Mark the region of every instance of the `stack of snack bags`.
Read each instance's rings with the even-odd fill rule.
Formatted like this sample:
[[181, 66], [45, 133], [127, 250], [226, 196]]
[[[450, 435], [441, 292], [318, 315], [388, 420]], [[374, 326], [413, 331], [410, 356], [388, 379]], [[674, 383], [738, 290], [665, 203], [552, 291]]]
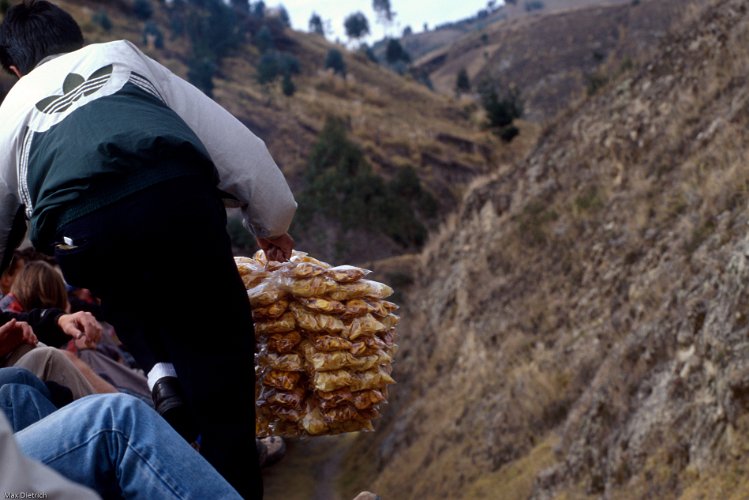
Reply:
[[399, 306], [386, 300], [394, 291], [389, 286], [365, 278], [370, 271], [352, 266], [332, 266], [295, 250], [289, 263], [267, 262], [263, 252], [259, 251], [253, 258], [239, 257], [235, 259], [252, 304], [256, 341], [256, 429], [258, 437], [317, 435], [366, 430], [373, 430], [372, 420], [379, 416], [379, 406], [386, 402], [388, 385], [395, 382], [390, 375], [392, 358], [397, 348], [395, 341], [395, 327], [399, 318], [393, 313]]

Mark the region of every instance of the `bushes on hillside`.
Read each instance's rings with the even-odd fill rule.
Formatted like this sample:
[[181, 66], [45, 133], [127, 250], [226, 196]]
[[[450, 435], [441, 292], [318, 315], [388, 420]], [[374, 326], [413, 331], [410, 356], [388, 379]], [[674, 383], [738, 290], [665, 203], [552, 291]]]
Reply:
[[271, 50], [262, 55], [258, 64], [258, 71], [257, 78], [260, 84], [266, 84], [274, 81], [279, 77], [289, 78], [293, 75], [300, 73], [300, 65], [298, 59], [294, 56], [288, 53]]
[[523, 113], [523, 105], [518, 91], [514, 88], [500, 90], [495, 83], [485, 80], [479, 86], [479, 92], [486, 115], [487, 119], [487, 126], [495, 131], [501, 138], [507, 142], [511, 141], [520, 132], [513, 124], [514, 120], [521, 117]]
[[100, 10], [92, 15], [91, 19], [93, 23], [97, 25], [105, 31], [108, 32], [112, 29], [113, 26], [111, 21], [107, 14], [105, 10]]
[[436, 213], [437, 205], [433, 197], [422, 189], [420, 181], [412, 168], [403, 168], [390, 183], [374, 173], [359, 147], [347, 138], [345, 126], [338, 120], [328, 119], [311, 154], [306, 174], [308, 187], [299, 196], [300, 209], [297, 224], [306, 225], [317, 213], [339, 222], [344, 230], [356, 228], [383, 233], [403, 247], [420, 247], [426, 239], [427, 231], [417, 215], [427, 219]]
[[330, 49], [327, 54], [324, 65], [325, 69], [332, 69], [336, 73], [345, 76], [346, 74], [346, 65], [344, 60], [343, 55], [339, 50], [335, 49]]

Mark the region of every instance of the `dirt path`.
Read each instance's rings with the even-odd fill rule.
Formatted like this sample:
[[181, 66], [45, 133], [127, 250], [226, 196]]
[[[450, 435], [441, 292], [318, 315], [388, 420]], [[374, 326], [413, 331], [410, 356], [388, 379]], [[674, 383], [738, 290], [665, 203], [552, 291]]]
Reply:
[[264, 470], [265, 500], [343, 500], [337, 487], [337, 483], [345, 449], [346, 439], [341, 436], [330, 436], [299, 440], [286, 440], [287, 452], [284, 458], [278, 463]]

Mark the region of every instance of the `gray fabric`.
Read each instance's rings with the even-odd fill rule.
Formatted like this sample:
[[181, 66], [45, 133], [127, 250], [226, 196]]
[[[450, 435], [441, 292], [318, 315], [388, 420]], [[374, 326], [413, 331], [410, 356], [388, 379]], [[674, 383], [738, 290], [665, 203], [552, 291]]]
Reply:
[[109, 382], [119, 390], [123, 390], [130, 394], [141, 396], [150, 399], [150, 393], [145, 376], [115, 361], [103, 354], [93, 349], [86, 349], [79, 351], [79, 358], [90, 366], [94, 372]]
[[44, 381], [53, 381], [70, 389], [75, 400], [96, 392], [92, 386], [61, 350], [40, 344], [36, 347], [26, 346], [19, 347], [9, 358], [10, 363], [6, 362], [5, 366], [13, 366], [27, 369]]

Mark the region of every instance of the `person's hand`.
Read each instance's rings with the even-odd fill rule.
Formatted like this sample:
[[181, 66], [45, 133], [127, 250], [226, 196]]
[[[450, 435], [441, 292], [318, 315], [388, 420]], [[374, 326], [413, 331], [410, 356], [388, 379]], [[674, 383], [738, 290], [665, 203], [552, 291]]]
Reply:
[[90, 312], [80, 311], [72, 314], [63, 314], [58, 319], [58, 324], [63, 332], [77, 340], [85, 340], [85, 347], [93, 347], [97, 344], [101, 337], [102, 327], [96, 319]]
[[269, 262], [270, 261], [283, 262], [288, 261], [291, 257], [295, 242], [291, 236], [287, 233], [280, 236], [272, 238], [257, 238], [257, 242], [259, 246], [264, 252]]
[[11, 352], [22, 344], [36, 345], [38, 341], [31, 327], [28, 323], [19, 321], [12, 319], [0, 327], [0, 356], [3, 356]]

